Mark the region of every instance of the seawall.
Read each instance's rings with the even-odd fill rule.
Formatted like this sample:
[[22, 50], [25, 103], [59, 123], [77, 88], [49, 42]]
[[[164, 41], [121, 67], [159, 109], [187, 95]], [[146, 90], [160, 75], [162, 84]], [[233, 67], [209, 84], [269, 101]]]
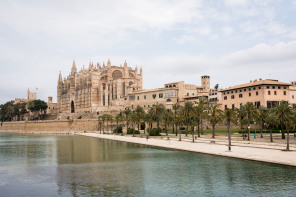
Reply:
[[0, 131], [11, 131], [30, 132], [46, 132], [50, 131], [57, 132], [63, 132], [78, 131], [76, 132], [83, 131], [98, 131], [98, 123], [96, 119], [84, 119], [80, 120], [56, 120], [34, 121], [21, 121], [5, 122], [4, 121], [0, 127]]

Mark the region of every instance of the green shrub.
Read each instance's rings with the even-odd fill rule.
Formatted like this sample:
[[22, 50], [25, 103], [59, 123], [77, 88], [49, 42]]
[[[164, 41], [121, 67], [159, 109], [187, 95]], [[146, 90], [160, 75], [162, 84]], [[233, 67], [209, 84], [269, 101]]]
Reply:
[[127, 134], [133, 134], [133, 130], [134, 132], [134, 134], [140, 134], [140, 132], [139, 131], [132, 128], [128, 128], [127, 130]]
[[76, 119], [82, 119], [82, 116], [80, 116]]
[[113, 130], [113, 133], [123, 133], [122, 128], [121, 126], [118, 127]]
[[184, 127], [180, 127], [180, 130], [185, 130], [187, 128]]
[[151, 130], [152, 129], [148, 129], [149, 135], [152, 136], [161, 136], [160, 132], [161, 134], [161, 128], [154, 128]]

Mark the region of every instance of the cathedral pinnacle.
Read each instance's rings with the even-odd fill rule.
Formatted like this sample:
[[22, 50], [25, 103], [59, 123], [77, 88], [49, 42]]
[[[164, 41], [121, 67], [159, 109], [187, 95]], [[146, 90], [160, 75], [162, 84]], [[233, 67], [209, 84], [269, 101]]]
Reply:
[[107, 67], [111, 67], [111, 63], [109, 59], [108, 58]]
[[62, 82], [62, 77], [61, 72], [60, 70], [59, 77], [59, 82]]
[[73, 60], [72, 71], [71, 69], [71, 74], [73, 74], [77, 73], [77, 68], [76, 67], [75, 60]]
[[125, 67], [127, 67], [127, 63], [125, 59], [124, 66]]

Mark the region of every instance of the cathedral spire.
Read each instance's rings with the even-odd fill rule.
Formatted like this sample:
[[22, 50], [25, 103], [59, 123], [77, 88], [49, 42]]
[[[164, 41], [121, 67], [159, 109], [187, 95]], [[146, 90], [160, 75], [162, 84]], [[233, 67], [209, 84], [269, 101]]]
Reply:
[[135, 72], [137, 75], [138, 73], [138, 69], [136, 65]]
[[125, 59], [124, 66], [125, 67], [127, 67], [127, 63]]
[[142, 67], [140, 67], [140, 75], [142, 75], [143, 74]]
[[73, 60], [72, 71], [71, 69], [71, 74], [73, 74], [77, 73], [77, 68], [76, 67], [75, 60]]
[[108, 58], [107, 67], [111, 67], [111, 62]]
[[61, 83], [62, 81], [62, 75], [60, 70], [59, 77], [59, 81], [57, 82]]

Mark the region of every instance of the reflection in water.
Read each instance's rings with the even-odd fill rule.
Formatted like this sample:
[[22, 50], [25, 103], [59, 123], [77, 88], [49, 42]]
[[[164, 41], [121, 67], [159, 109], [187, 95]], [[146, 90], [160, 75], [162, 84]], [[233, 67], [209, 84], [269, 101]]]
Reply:
[[226, 158], [194, 153], [153, 148], [149, 147], [121, 142], [78, 136], [52, 136], [30, 135], [0, 134], [0, 196], [81, 196], [192, 196], [238, 196], [242, 195], [249, 196], [294, 196], [296, 190], [294, 186], [296, 175], [295, 168], [242, 160]]

